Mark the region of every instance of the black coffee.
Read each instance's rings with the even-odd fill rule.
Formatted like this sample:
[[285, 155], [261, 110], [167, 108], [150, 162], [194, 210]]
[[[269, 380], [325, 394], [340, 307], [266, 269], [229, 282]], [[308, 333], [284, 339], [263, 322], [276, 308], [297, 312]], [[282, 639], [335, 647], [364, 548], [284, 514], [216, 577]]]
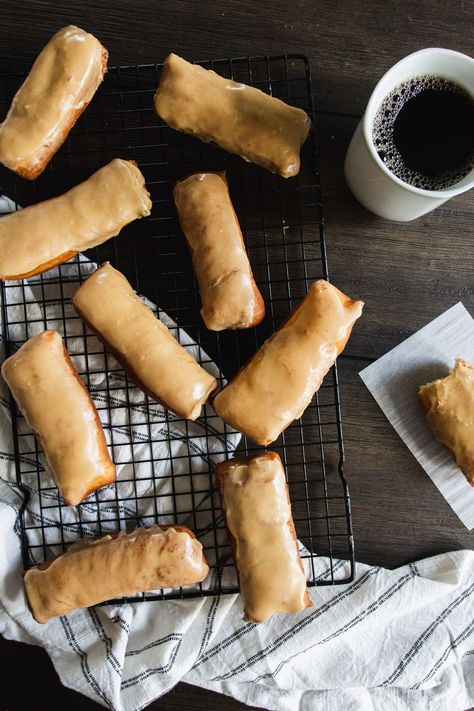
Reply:
[[464, 89], [455, 83], [438, 76], [425, 75], [416, 77], [399, 85], [384, 99], [375, 116], [373, 128], [373, 140], [379, 155], [389, 170], [402, 180], [414, 186], [430, 190], [439, 190], [453, 185], [464, 177], [474, 165], [474, 101]]

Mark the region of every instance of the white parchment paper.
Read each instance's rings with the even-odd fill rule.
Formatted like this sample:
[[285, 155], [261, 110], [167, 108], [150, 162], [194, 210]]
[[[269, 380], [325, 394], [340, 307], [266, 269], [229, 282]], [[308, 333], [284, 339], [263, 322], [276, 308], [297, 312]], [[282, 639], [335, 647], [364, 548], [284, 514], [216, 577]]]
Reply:
[[359, 373], [360, 376], [391, 424], [464, 524], [470, 530], [474, 528], [474, 491], [446, 449], [435, 438], [428, 424], [417, 395], [419, 386], [446, 375], [453, 366], [455, 358], [462, 358], [474, 366], [474, 320], [460, 302]]

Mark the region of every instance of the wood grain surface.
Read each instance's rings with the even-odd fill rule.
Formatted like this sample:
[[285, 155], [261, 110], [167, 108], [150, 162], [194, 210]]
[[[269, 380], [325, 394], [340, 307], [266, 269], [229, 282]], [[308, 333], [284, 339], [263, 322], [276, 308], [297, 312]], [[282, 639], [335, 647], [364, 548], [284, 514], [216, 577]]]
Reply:
[[[376, 81], [390, 66], [411, 51], [437, 45], [474, 55], [473, 6], [470, 2], [426, 0], [410, 3], [397, 0], [334, 0], [325, 3], [312, 0], [252, 0], [202, 2], [197, 0], [114, 0], [55, 2], [51, 0], [3, 0], [0, 6], [0, 71], [26, 70], [49, 37], [64, 24], [74, 23], [95, 34], [109, 50], [110, 64], [162, 61], [171, 49], [192, 60], [287, 51], [305, 53], [310, 59], [318, 110], [318, 127], [330, 278], [349, 295], [366, 300], [366, 310], [339, 365], [346, 450], [346, 473], [351, 487], [357, 560], [392, 567], [451, 549], [474, 548], [474, 533], [468, 533], [385, 419], [357, 375], [361, 369], [461, 299], [474, 315], [473, 192], [457, 197], [433, 213], [407, 225], [388, 222], [371, 215], [356, 202], [343, 181], [343, 160], [347, 145]], [[96, 704], [62, 687], [44, 651], [0, 639], [0, 711], [85, 710], [100, 709]], [[237, 710], [244, 707], [234, 700], [182, 684], [148, 708], [165, 711], [175, 709]]]

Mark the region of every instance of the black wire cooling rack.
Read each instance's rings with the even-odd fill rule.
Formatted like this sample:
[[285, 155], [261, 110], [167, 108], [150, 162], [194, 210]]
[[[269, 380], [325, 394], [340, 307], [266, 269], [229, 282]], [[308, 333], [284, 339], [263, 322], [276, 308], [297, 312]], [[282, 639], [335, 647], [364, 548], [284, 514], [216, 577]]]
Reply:
[[[190, 588], [141, 594], [131, 600], [192, 597], [237, 591], [237, 582], [214, 483], [215, 462], [237, 454], [248, 455], [259, 450], [244, 437], [240, 440], [207, 406], [197, 424], [183, 421], [148, 399], [130, 383], [114, 359], [87, 330], [70, 305], [71, 294], [94, 265], [108, 260], [125, 274], [135, 288], [178, 325], [177, 335], [186, 343], [187, 335], [199, 344], [198, 359], [207, 368], [215, 361], [226, 379], [232, 376], [299, 302], [314, 279], [328, 276], [322, 214], [316, 136], [312, 131], [302, 151], [302, 168], [298, 177], [285, 180], [208, 144], [170, 129], [154, 113], [153, 100], [163, 65], [134, 65], [109, 69], [102, 87], [44, 173], [31, 184], [2, 168], [1, 191], [22, 207], [59, 194], [84, 179], [115, 156], [135, 160], [142, 171], [153, 201], [152, 216], [125, 227], [120, 236], [85, 255], [28, 281], [2, 283], [3, 334], [8, 356], [34, 334], [46, 328], [57, 328], [96, 403], [118, 472], [118, 483], [94, 493], [77, 508], [66, 507], [43, 464], [42, 455], [34, 436], [11, 400], [16, 478], [26, 500], [19, 518], [25, 569], [64, 550], [76, 538], [132, 529], [138, 525], [181, 523], [193, 529], [202, 543], [212, 571], [206, 582]], [[302, 419], [291, 425], [270, 448], [280, 454], [286, 468], [295, 525], [310, 586], [348, 583], [354, 576], [354, 555], [349, 495], [343, 472], [344, 458], [337, 371], [333, 367]], [[173, 182], [193, 171], [226, 170], [231, 196], [243, 230], [255, 278], [267, 305], [267, 317], [257, 328], [245, 331], [215, 333], [207, 331], [200, 317], [198, 292], [186, 243], [180, 231], [172, 199]], [[309, 66], [305, 56], [291, 54], [198, 62], [226, 76], [259, 88], [307, 111], [316, 124]], [[2, 77], [0, 112], [4, 115], [22, 77]], [[349, 561], [345, 566], [335, 562], [337, 557]]]

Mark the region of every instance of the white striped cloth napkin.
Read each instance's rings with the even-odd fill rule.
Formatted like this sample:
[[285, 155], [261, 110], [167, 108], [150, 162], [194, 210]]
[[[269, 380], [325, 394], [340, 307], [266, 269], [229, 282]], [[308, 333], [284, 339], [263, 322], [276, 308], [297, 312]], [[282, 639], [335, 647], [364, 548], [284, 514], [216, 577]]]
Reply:
[[[240, 597], [235, 595], [184, 601], [163, 601], [94, 608], [73, 613], [42, 626], [34, 622], [28, 610], [22, 584], [18, 518], [22, 497], [16, 485], [7, 393], [2, 384], [0, 398], [0, 633], [7, 638], [43, 646], [51, 658], [62, 683], [115, 711], [137, 711], [182, 681], [227, 694], [254, 706], [284, 711], [324, 709], [328, 711], [446, 709], [463, 711], [474, 704], [474, 551], [457, 551], [394, 570], [358, 565], [356, 580], [347, 586], [311, 589], [314, 606], [297, 615], [280, 616], [262, 626], [243, 622]], [[322, 579], [327, 573], [327, 561], [317, 557], [314, 564]], [[39, 514], [33, 489], [28, 511], [34, 520]], [[335, 567], [341, 571], [346, 564], [340, 560]], [[197, 348], [187, 340], [187, 347]]]
[[[13, 485], [2, 477], [0, 484], [0, 633], [7, 638], [45, 647], [63, 684], [116, 711], [138, 711], [181, 681], [227, 694], [248, 704], [274, 710], [376, 711], [464, 711], [474, 705], [474, 551], [461, 551], [445, 554], [392, 571], [359, 564], [356, 580], [347, 586], [311, 589], [314, 606], [299, 614], [279, 617], [262, 626], [243, 622], [240, 597], [235, 595], [191, 601], [165, 601], [96, 608], [76, 612], [42, 626], [35, 623], [27, 609], [21, 581], [21, 562], [15, 522], [21, 500]], [[4, 423], [0, 448], [7, 464], [10, 456]]]

